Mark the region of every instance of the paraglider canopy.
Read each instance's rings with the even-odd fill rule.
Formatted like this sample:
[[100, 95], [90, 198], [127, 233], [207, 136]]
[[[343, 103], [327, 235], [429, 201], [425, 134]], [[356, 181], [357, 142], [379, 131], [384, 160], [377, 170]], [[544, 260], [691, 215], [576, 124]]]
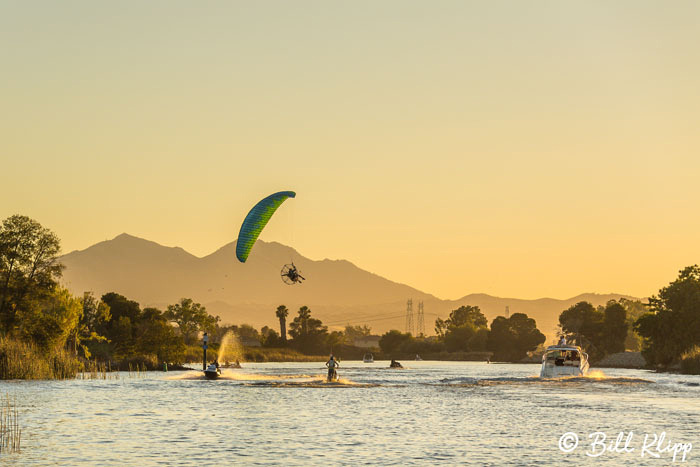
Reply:
[[236, 246], [236, 256], [240, 262], [246, 262], [251, 250], [262, 231], [272, 216], [278, 208], [286, 199], [295, 197], [297, 195], [292, 191], [282, 191], [266, 197], [257, 203], [250, 211], [245, 218], [241, 226]]

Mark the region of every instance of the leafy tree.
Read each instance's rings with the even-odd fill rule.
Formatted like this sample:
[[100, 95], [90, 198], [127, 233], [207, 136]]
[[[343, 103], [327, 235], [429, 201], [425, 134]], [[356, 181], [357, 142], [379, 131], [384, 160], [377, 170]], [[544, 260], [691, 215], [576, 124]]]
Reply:
[[289, 334], [293, 337], [293, 341], [294, 346], [303, 352], [308, 353], [319, 352], [323, 350], [327, 334], [327, 327], [322, 325], [321, 321], [311, 317], [311, 310], [306, 306], [302, 306], [299, 310], [297, 316], [290, 325], [290, 329]]
[[561, 313], [559, 319], [562, 332], [568, 340], [586, 349], [593, 359], [599, 359], [609, 353], [624, 351], [624, 345], [627, 335], [626, 311], [623, 305], [613, 300], [604, 307], [595, 308], [589, 302], [580, 302]]
[[261, 330], [261, 345], [264, 347], [279, 347], [285, 345], [280, 336], [274, 329], [264, 326]]
[[622, 297], [619, 301], [625, 308], [627, 317], [626, 321], [628, 330], [625, 342], [625, 349], [633, 351], [640, 351], [642, 347], [642, 338], [634, 329], [635, 322], [644, 314], [648, 312], [648, 310], [644, 303], [638, 300], [629, 300]]
[[93, 333], [97, 334], [101, 332], [105, 329], [107, 323], [111, 320], [112, 316], [109, 305], [102, 300], [98, 301], [91, 292], [84, 292], [82, 303], [83, 305], [83, 312], [81, 318], [81, 325], [84, 325], [89, 333]]
[[4, 220], [0, 229], [0, 331], [11, 332], [17, 324], [17, 313], [22, 309], [37, 305], [27, 303], [33, 300], [51, 297], [62, 273], [63, 266], [57, 261], [60, 250], [60, 241], [53, 232], [26, 216], [14, 215]]
[[583, 301], [577, 303], [561, 313], [559, 317], [560, 326], [568, 341], [580, 346], [585, 347], [599, 343], [601, 339], [601, 333], [604, 315], [597, 310], [591, 303]]
[[80, 314], [78, 325], [74, 328], [69, 339], [73, 351], [75, 355], [80, 354], [87, 359], [91, 358], [90, 343], [107, 342], [107, 337], [101, 334], [106, 329], [106, 325], [111, 319], [111, 314], [108, 305], [101, 301], [98, 302], [91, 292], [85, 292], [82, 301], [82, 310]]
[[600, 344], [606, 354], [616, 353], [625, 351], [625, 344], [628, 332], [627, 315], [626, 308], [620, 303], [614, 300], [610, 300], [606, 305], [603, 311], [604, 315], [603, 324], [603, 328], [601, 334], [602, 341]]
[[487, 319], [480, 310], [478, 306], [472, 306], [468, 305], [466, 306], [462, 306], [451, 312], [449, 318], [444, 322], [448, 330], [468, 325], [475, 327], [473, 328], [487, 327]]
[[437, 318], [435, 322], [435, 330], [436, 334], [439, 339], [443, 339], [447, 330], [447, 324], [444, 319], [443, 321], [441, 318]]
[[485, 327], [481, 327], [476, 330], [475, 334], [468, 340], [468, 349], [471, 351], [483, 351], [487, 350], [488, 340], [490, 333], [489, 329]]
[[243, 337], [252, 339], [261, 340], [261, 335], [251, 324], [244, 324], [232, 326], [233, 330], [239, 337]]
[[380, 337], [379, 346], [383, 353], [389, 355], [396, 354], [402, 351], [403, 346], [411, 341], [412, 337], [410, 333], [402, 333], [397, 330], [391, 330]]
[[141, 315], [141, 311], [139, 303], [129, 299], [122, 295], [112, 292], [104, 294], [101, 298], [101, 301], [109, 307], [111, 319], [105, 322], [109, 330], [110, 324], [122, 317], [130, 318], [128, 319], [133, 322], [138, 321]]
[[286, 319], [289, 312], [286, 306], [281, 305], [277, 307], [276, 314], [280, 324], [280, 336], [283, 343], [286, 343], [287, 339], [286, 326]]
[[369, 336], [371, 333], [371, 329], [369, 326], [365, 325], [360, 326], [360, 325], [353, 326], [348, 323], [345, 327], [343, 334], [343, 342], [348, 345], [354, 345], [355, 340], [362, 337]]
[[678, 361], [683, 353], [690, 350], [700, 343], [700, 268], [697, 264], [681, 270], [677, 279], [659, 291], [658, 295], [649, 298], [649, 312], [641, 316], [635, 323], [635, 330], [643, 339], [643, 347], [642, 352], [648, 363], [666, 366]]
[[166, 362], [181, 363], [184, 358], [185, 345], [182, 336], [177, 335], [170, 321], [165, 313], [156, 308], [145, 308], [141, 314], [141, 318], [137, 326], [137, 352], [146, 355], [155, 355], [159, 362]]
[[538, 346], [544, 343], [546, 339], [544, 335], [537, 329], [535, 320], [522, 313], [515, 313], [508, 318], [499, 315], [491, 324], [491, 331], [488, 338], [488, 349], [494, 352], [493, 359], [501, 361], [517, 362], [526, 357], [527, 352], [535, 350]]
[[383, 353], [398, 358], [402, 355], [412, 357], [418, 354], [423, 355], [427, 353], [438, 352], [445, 350], [445, 345], [441, 342], [436, 341], [435, 339], [415, 338], [409, 333], [402, 333], [397, 330], [391, 330], [380, 337], [379, 346]]
[[221, 319], [217, 316], [212, 316], [208, 314], [205, 307], [189, 298], [182, 298], [178, 304], [168, 306], [166, 313], [167, 318], [177, 324], [186, 344], [191, 345], [196, 343], [200, 331], [207, 332], [215, 332], [217, 324]]
[[329, 333], [326, 339], [326, 346], [330, 349], [331, 353], [345, 342], [345, 334], [341, 331], [333, 331]]
[[487, 323], [487, 319], [480, 310], [478, 306], [471, 306], [462, 306], [451, 312], [449, 317], [444, 321], [438, 318], [435, 325], [436, 332], [441, 340], [443, 341], [447, 350], [452, 352], [459, 351], [476, 351], [485, 349], [488, 334]]
[[[99, 326], [97, 332], [101, 335], [105, 336], [109, 342], [107, 348], [99, 352], [101, 358], [131, 358], [136, 350], [134, 326], [138, 323], [141, 317], [141, 311], [140, 306], [137, 302], [130, 300], [122, 295], [112, 292], [103, 295], [101, 299], [109, 308], [111, 316], [110, 320], [102, 323], [103, 329]], [[92, 345], [90, 348], [93, 353], [99, 346]]]
[[465, 351], [470, 351], [469, 341], [476, 336], [476, 328], [469, 324], [464, 324], [464, 325], [452, 328], [445, 334], [444, 341], [446, 350], [450, 352]]
[[32, 342], [45, 351], [54, 352], [64, 347], [69, 336], [78, 325], [79, 320], [83, 305], [79, 299], [71, 295], [67, 289], [56, 287], [49, 296], [28, 302], [26, 307], [22, 308], [18, 314], [21, 335], [25, 339]]

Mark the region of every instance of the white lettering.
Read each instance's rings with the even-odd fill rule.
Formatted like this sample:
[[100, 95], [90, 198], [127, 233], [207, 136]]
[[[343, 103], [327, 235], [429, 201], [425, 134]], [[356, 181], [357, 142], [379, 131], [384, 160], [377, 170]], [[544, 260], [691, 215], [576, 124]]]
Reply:
[[[589, 439], [595, 437], [594, 441], [591, 444], [591, 450], [586, 452], [586, 455], [590, 457], [597, 457], [601, 455], [605, 452], [607, 448], [605, 442], [606, 434], [602, 432], [597, 432], [589, 434]], [[598, 452], [597, 448], [601, 448]]]

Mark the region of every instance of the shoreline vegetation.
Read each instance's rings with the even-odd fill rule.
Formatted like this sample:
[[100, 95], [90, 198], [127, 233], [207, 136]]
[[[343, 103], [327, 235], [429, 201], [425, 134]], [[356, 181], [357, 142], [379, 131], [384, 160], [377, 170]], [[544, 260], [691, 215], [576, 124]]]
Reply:
[[[186, 297], [163, 310], [144, 306], [116, 292], [109, 292], [98, 298], [88, 290], [81, 296], [74, 296], [59, 283], [64, 265], [59, 264], [60, 241], [55, 234], [27, 216], [15, 215], [3, 221], [0, 227], [0, 379], [36, 379], [107, 378], [108, 373], [125, 370], [138, 375], [142, 372], [185, 369], [202, 363], [201, 336], [206, 332], [209, 338], [208, 361], [218, 360], [221, 364], [240, 362], [324, 362], [330, 353], [343, 360], [362, 360], [365, 353], [373, 353], [376, 360], [430, 360], [538, 363], [546, 340], [533, 319], [522, 313], [496, 317], [490, 324], [478, 306], [465, 305], [453, 310], [446, 319], [435, 320], [435, 336], [415, 336], [395, 330], [373, 337], [370, 326], [348, 324], [341, 330], [330, 330], [304, 305], [288, 323], [290, 311], [283, 304], [270, 311], [270, 320], [279, 324], [278, 331], [268, 326], [257, 329], [247, 324], [222, 324], [219, 317], [210, 315], [205, 307]], [[622, 299], [597, 307], [581, 301], [560, 313], [558, 335], [588, 351], [593, 366], [639, 368], [642, 360], [651, 369], [700, 375], [700, 266], [690, 266], [680, 272], [679, 277], [646, 303]]]

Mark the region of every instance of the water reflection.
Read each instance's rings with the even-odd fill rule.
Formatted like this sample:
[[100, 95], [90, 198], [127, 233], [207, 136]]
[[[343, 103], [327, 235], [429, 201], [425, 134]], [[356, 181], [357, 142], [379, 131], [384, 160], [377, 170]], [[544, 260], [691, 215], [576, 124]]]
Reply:
[[[605, 370], [603, 377], [539, 380], [537, 365], [492, 365], [458, 362], [411, 362], [401, 371], [388, 369], [388, 362], [342, 362], [340, 383], [325, 384], [325, 368], [319, 363], [245, 364], [243, 369], [225, 369], [221, 380], [207, 381], [200, 371], [169, 373], [149, 373], [141, 379], [122, 374], [119, 379], [48, 382], [0, 382], [0, 393], [16, 394], [21, 413], [23, 453], [2, 457], [2, 465], [240, 465], [255, 464], [315, 465], [331, 463], [344, 465], [373, 464], [420, 465], [449, 464], [521, 464], [577, 465], [594, 463], [583, 454], [563, 454], [556, 445], [561, 434], [573, 430], [583, 435], [596, 431], [668, 432], [675, 439], [691, 441], [699, 440], [700, 377], [660, 374], [636, 370]], [[618, 465], [631, 460], [608, 456], [595, 459], [596, 464]], [[699, 459], [691, 452], [690, 461]]]

